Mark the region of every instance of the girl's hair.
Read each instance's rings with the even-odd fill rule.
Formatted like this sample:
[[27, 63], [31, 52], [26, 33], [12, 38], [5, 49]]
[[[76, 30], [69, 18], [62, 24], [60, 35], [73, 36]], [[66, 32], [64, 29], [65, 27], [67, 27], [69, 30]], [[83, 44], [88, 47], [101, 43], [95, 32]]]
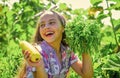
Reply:
[[[37, 26], [34, 38], [32, 39], [34, 39], [33, 42], [38, 43], [42, 41], [43, 41], [43, 40], [40, 34], [40, 24], [39, 20], [40, 22], [40, 18], [37, 23]], [[57, 16], [62, 26], [65, 27], [66, 25], [66, 21], [64, 17], [59, 13], [54, 11], [50, 11], [51, 12]], [[61, 42], [64, 46], [68, 46], [65, 40], [66, 36], [65, 32], [64, 30], [62, 37], [62, 41]], [[44, 11], [39, 15], [41, 16], [42, 15], [46, 12], [48, 12], [48, 11]]]
[[25, 60], [22, 60], [22, 62], [20, 66], [17, 71], [18, 71], [17, 76], [16, 74], [15, 78], [26, 78], [26, 65], [27, 67], [26, 62]]

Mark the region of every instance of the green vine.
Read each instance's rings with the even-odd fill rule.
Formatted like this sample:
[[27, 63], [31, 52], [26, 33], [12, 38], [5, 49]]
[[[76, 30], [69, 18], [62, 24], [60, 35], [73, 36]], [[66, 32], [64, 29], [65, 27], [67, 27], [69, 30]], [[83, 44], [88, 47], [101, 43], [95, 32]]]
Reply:
[[109, 10], [108, 0], [106, 0], [106, 4], [109, 12], [108, 15], [109, 13], [110, 20], [112, 27], [113, 32], [115, 40], [117, 46], [119, 47], [119, 43], [118, 43], [116, 34], [114, 28], [115, 30], [115, 27], [113, 23], [113, 20], [111, 15], [112, 15], [110, 8]]

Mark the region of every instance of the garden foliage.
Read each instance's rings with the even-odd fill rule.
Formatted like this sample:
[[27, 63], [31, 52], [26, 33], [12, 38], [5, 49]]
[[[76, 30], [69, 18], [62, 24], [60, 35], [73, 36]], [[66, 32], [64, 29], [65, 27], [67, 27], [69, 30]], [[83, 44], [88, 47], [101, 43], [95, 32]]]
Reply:
[[[119, 23], [120, 19], [113, 19], [111, 10], [120, 11], [120, 1], [118, 0], [105, 0], [107, 4], [104, 4], [108, 7], [105, 8], [104, 7], [99, 5], [104, 1], [102, 0], [90, 0], [92, 7], [91, 7], [86, 10], [79, 8], [81, 9], [74, 9], [74, 10], [69, 6], [64, 3], [62, 3], [58, 4], [59, 0], [48, 0], [48, 3], [43, 3], [43, 0], [20, 0], [19, 2], [15, 2], [11, 8], [6, 4], [9, 0], [2, 0], [2, 3], [0, 3], [0, 78], [14, 78], [21, 63], [22, 63], [23, 57], [21, 50], [16, 39], [25, 40], [30, 42], [34, 34], [33, 34], [35, 30], [36, 24], [38, 18], [35, 15], [45, 9], [49, 9], [53, 5], [57, 5], [59, 6], [56, 10], [62, 13], [66, 18], [68, 20], [67, 25], [65, 31], [66, 31], [68, 44], [70, 45], [71, 49], [73, 49], [76, 54], [79, 54], [79, 58], [81, 58], [81, 53], [86, 52], [84, 51], [89, 50], [93, 59], [94, 74], [94, 78], [120, 78], [120, 21]], [[102, 22], [103, 18], [110, 18], [111, 25], [104, 25]], [[70, 70], [70, 78], [80, 78], [71, 68]], [[106, 10], [109, 13], [105, 13]], [[108, 3], [110, 5], [108, 6], [107, 5]], [[97, 12], [99, 12], [98, 16]]]

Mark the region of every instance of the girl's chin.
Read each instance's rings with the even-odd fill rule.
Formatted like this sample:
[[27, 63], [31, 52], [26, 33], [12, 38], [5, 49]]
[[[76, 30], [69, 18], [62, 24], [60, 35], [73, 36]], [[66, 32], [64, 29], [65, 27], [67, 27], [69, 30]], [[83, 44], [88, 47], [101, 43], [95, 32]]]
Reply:
[[48, 41], [46, 42], [51, 43], [55, 41], [54, 39], [45, 39], [45, 41]]

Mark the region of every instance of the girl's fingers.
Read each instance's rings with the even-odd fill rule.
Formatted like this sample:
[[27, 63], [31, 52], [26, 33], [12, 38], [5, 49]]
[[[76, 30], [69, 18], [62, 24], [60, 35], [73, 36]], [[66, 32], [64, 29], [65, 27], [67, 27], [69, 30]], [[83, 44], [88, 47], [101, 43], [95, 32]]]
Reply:
[[26, 59], [30, 58], [30, 52], [28, 51], [24, 51], [23, 54], [25, 59], [28, 60]]
[[26, 61], [30, 63], [31, 62], [30, 59], [30, 52], [26, 50], [21, 52], [23, 53], [23, 54]]
[[31, 66], [37, 67], [40, 66], [44, 66], [44, 63], [42, 59], [38, 62], [31, 62], [30, 59], [27, 59], [27, 63]]
[[43, 63], [43, 59], [42, 59], [38, 62], [32, 62], [30, 58], [30, 52], [26, 50], [23, 50], [22, 52], [27, 63], [31, 66], [43, 66], [44, 64]]

